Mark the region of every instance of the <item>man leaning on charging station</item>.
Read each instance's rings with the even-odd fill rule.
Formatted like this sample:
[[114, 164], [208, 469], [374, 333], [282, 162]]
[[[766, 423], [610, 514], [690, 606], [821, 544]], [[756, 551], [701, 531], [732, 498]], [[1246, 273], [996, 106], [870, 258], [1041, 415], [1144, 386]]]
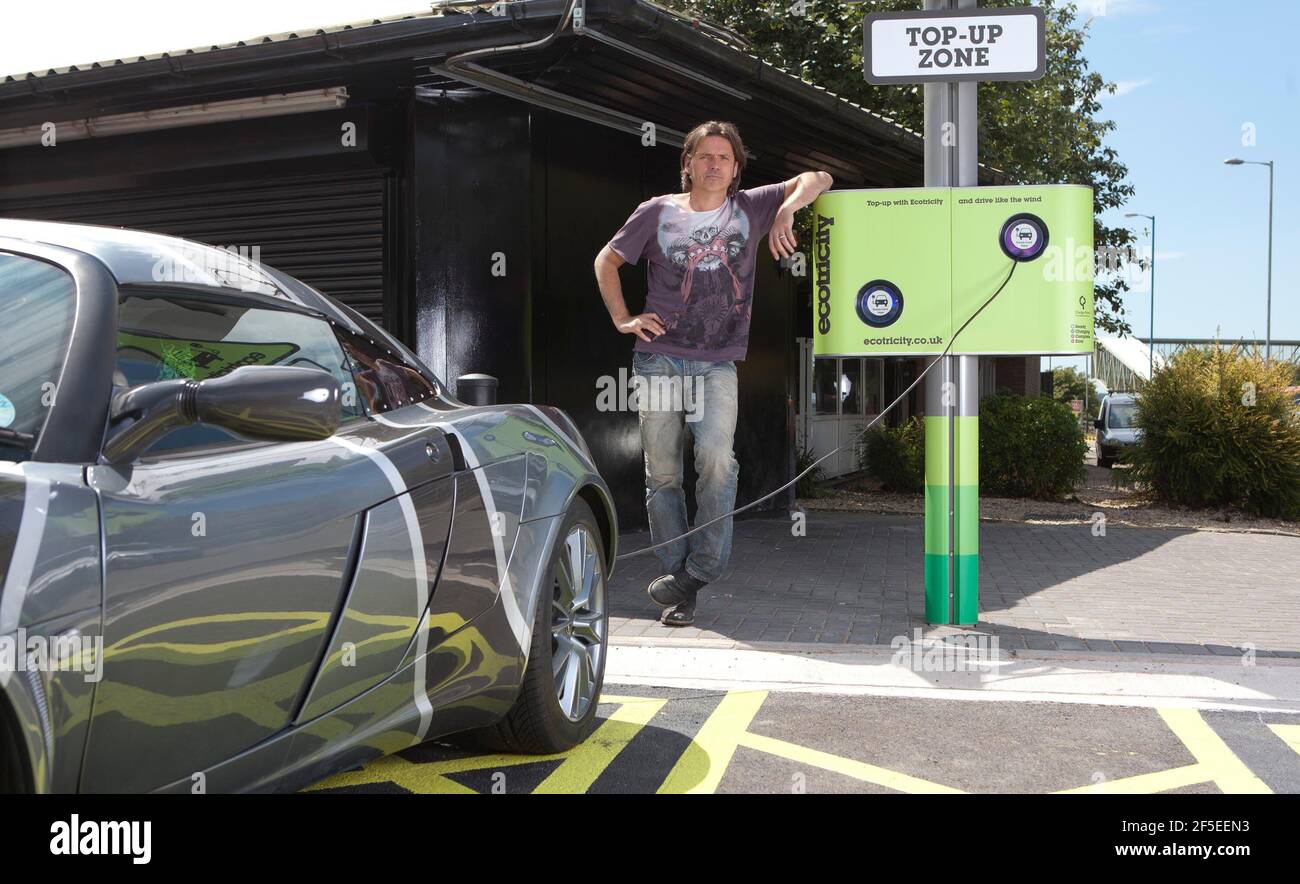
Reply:
[[[793, 215], [834, 183], [826, 171], [805, 172], [785, 182], [739, 190], [747, 156], [738, 129], [730, 122], [708, 121], [696, 127], [686, 136], [680, 162], [681, 193], [660, 195], [641, 203], [594, 260], [598, 287], [616, 329], [635, 336], [633, 372], [639, 392], [655, 388], [653, 377], [669, 379], [675, 390], [700, 392], [699, 396], [639, 397], [638, 411], [645, 462], [647, 507], [652, 545], [678, 538], [655, 551], [664, 572], [647, 587], [651, 599], [665, 609], [662, 619], [669, 626], [693, 624], [698, 590], [723, 575], [730, 553], [733, 527], [731, 515], [684, 539], [688, 524], [683, 481], [684, 427], [691, 424], [697, 475], [697, 525], [730, 513], [734, 507], [739, 469], [733, 450], [738, 400], [736, 363], [746, 355], [758, 243], [765, 235], [773, 258], [791, 257], [798, 245], [793, 230]], [[622, 294], [618, 268], [644, 259], [649, 263], [645, 312], [631, 315]]]

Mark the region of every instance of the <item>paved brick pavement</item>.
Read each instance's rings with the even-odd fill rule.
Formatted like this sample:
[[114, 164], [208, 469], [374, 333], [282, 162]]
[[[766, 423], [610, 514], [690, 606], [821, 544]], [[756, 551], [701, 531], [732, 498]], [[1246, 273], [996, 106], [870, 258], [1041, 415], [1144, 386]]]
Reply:
[[[1300, 537], [1109, 527], [1104, 537], [1093, 535], [1090, 525], [1053, 526], [984, 522], [981, 526], [980, 621], [976, 631], [997, 635], [1002, 649], [1068, 650], [1239, 656], [1246, 647], [1259, 656], [1300, 657]], [[688, 628], [669, 628], [658, 623], [659, 608], [646, 597], [645, 586], [661, 572], [653, 552], [620, 561], [611, 588], [611, 638], [619, 642], [658, 637], [888, 645], [895, 636], [911, 636], [917, 627], [928, 637], [954, 633], [952, 627], [927, 627], [924, 620], [923, 538], [921, 517], [809, 511], [804, 537], [793, 537], [790, 522], [777, 517], [736, 521], [728, 573], [701, 591], [696, 625]], [[619, 554], [648, 546], [647, 532], [621, 535]]]

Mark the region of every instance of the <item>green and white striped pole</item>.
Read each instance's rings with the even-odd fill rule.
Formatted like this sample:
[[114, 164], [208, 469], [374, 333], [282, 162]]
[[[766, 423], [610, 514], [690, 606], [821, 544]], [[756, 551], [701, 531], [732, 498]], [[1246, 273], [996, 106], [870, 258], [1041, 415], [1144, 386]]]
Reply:
[[[978, 619], [978, 449], [978, 356], [948, 356], [926, 376], [925, 416], [925, 559], [926, 619], [930, 624], [975, 625]], [[978, 186], [977, 143], [977, 82], [926, 83], [924, 89], [925, 186], [955, 187]], [[926, 10], [976, 8], [976, 0], [925, 0]]]
[[[925, 458], [925, 557], [926, 619], [931, 624], [974, 625], [978, 619], [979, 491], [978, 357], [947, 357], [926, 377]], [[938, 409], [930, 409], [931, 403], [938, 403]]]

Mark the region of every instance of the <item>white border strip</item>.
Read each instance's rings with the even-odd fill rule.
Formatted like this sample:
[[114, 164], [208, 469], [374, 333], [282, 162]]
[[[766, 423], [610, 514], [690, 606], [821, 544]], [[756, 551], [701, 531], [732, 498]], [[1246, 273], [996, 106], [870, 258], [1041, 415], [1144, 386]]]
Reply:
[[416, 583], [417, 641], [414, 665], [414, 701], [420, 715], [418, 738], [423, 741], [430, 726], [433, 710], [427, 694], [426, 673], [427, 630], [422, 628], [429, 598], [427, 557], [417, 514], [403, 478], [392, 462], [382, 451], [359, 444], [353, 440], [335, 435], [330, 440], [344, 449], [365, 456], [378, 466], [393, 488], [405, 520], [410, 543]]
[[1002, 652], [997, 662], [985, 670], [970, 672], [924, 672], [896, 662], [890, 649], [828, 654], [611, 644], [605, 676], [606, 684], [628, 684], [720, 690], [768, 690], [866, 696], [884, 696], [992, 702], [1045, 702], [1116, 706], [1154, 707], [1159, 706], [1270, 712], [1300, 712], [1300, 681], [1296, 667], [1263, 665], [1244, 666], [1234, 657], [1211, 662], [1172, 662], [1160, 660], [1068, 661], [1025, 658]]

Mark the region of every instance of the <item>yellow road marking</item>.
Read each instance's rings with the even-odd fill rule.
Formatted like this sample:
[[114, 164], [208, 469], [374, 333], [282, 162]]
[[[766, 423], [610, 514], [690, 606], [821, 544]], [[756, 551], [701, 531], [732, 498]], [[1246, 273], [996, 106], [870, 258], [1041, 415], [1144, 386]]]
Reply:
[[[626, 698], [632, 702], [625, 702], [586, 740], [569, 753], [565, 761], [533, 790], [535, 794], [584, 794], [614, 759], [666, 703], [667, 699]], [[602, 697], [602, 702], [614, 702], [610, 699]]]
[[1059, 791], [1054, 794], [1143, 794], [1160, 792], [1205, 782], [1210, 778], [1203, 765], [1197, 763], [1150, 773], [1103, 781], [1084, 786]]
[[695, 738], [687, 747], [658, 790], [659, 794], [703, 793], [710, 794], [715, 792], [739, 742], [767, 696], [767, 691], [751, 692], [728, 692], [706, 721]]
[[1154, 793], [1212, 781], [1225, 793], [1272, 793], [1271, 789], [1246, 766], [1204, 720], [1196, 709], [1162, 708], [1156, 710], [1174, 734], [1195, 759], [1196, 763], [1146, 774], [1137, 775], [1066, 790], [1061, 793]]
[[744, 746], [800, 763], [818, 767], [902, 792], [926, 794], [966, 794], [961, 790], [942, 785], [916, 777], [762, 735], [747, 732], [740, 736], [739, 744]]
[[1272, 730], [1286, 743], [1296, 752], [1300, 755], [1300, 725], [1282, 724], [1269, 724], [1268, 727]]
[[493, 754], [459, 758], [438, 762], [413, 763], [398, 755], [387, 756], [364, 766], [361, 770], [345, 772], [310, 787], [306, 791], [390, 782], [419, 794], [478, 794], [475, 790], [454, 781], [447, 775], [479, 770], [495, 770], [547, 761], [562, 760], [562, 764], [539, 785], [535, 792], [584, 793], [618, 754], [668, 700], [659, 698], [635, 696], [601, 695], [599, 702], [620, 705], [618, 709], [582, 744], [569, 752], [545, 755]]
[[[583, 793], [669, 701], [665, 698], [602, 694], [599, 703], [619, 706], [585, 742], [568, 753], [539, 756], [504, 754], [459, 758], [441, 762], [413, 763], [397, 755], [384, 757], [360, 770], [339, 774], [308, 790], [391, 782], [417, 793], [475, 793], [447, 775], [477, 770], [495, 770], [552, 760], [563, 762], [535, 788], [537, 793]], [[658, 793], [715, 793], [739, 745], [902, 792], [964, 794], [961, 789], [748, 731], [767, 696], [767, 691], [727, 693], [683, 752], [659, 788]], [[1064, 790], [1057, 794], [1100, 793], [1155, 793], [1213, 781], [1224, 793], [1272, 792], [1235, 754], [1194, 709], [1156, 709], [1169, 728], [1193, 756], [1195, 763]], [[1268, 726], [1300, 754], [1300, 725], [1274, 724]]]
[[1159, 713], [1169, 727], [1208, 773], [1207, 779], [1212, 779], [1224, 793], [1260, 793], [1271, 794], [1272, 790], [1249, 769], [1201, 717], [1196, 709], [1157, 709]]
[[562, 760], [568, 757], [568, 753], [537, 755], [511, 754], [503, 753], [471, 756], [436, 762], [417, 763], [415, 766], [436, 771], [439, 775], [459, 773], [492, 768], [505, 768], [555, 760]]
[[475, 794], [474, 790], [468, 788], [446, 777], [427, 770], [432, 765], [412, 763], [397, 755], [390, 755], [366, 765], [360, 770], [343, 772], [311, 786], [303, 791], [311, 791], [391, 782], [415, 792], [451, 794], [462, 793]]

